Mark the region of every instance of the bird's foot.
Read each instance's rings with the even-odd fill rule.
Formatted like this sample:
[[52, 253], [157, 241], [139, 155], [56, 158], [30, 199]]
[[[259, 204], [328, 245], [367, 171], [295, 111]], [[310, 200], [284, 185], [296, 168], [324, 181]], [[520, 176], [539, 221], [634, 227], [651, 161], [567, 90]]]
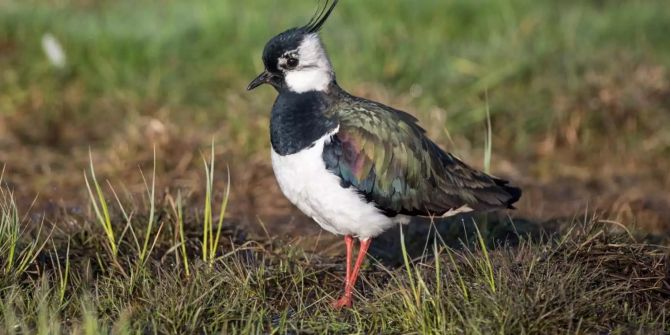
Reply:
[[347, 296], [345, 295], [340, 298], [332, 303], [332, 307], [335, 309], [350, 308], [352, 305], [352, 300], [351, 296]]

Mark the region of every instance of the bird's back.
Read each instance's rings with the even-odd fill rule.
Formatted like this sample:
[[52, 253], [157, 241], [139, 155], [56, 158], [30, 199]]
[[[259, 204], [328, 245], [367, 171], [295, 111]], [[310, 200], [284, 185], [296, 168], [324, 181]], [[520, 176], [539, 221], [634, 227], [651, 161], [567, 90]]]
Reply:
[[339, 130], [324, 148], [323, 158], [329, 170], [341, 178], [341, 185], [354, 187], [367, 200], [372, 202], [389, 216], [400, 214], [409, 215], [441, 215], [456, 210], [490, 210], [504, 208], [513, 208], [512, 204], [520, 198], [521, 189], [507, 185], [507, 181], [493, 177], [470, 167], [452, 155], [444, 151], [426, 136], [424, 129], [417, 124], [417, 119], [411, 115], [376, 102], [352, 96], [336, 88], [333, 94], [338, 96], [325, 114], [339, 124]]

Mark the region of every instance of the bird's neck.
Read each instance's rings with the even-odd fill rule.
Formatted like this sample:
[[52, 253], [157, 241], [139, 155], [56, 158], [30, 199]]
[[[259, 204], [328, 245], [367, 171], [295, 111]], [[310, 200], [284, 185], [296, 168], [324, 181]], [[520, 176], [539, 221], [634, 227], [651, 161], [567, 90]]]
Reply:
[[296, 153], [314, 144], [318, 140], [337, 127], [337, 122], [326, 115], [333, 103], [333, 97], [324, 91], [310, 91], [302, 93], [287, 91], [280, 92], [273, 106], [270, 125], [272, 149], [279, 155], [288, 155]]

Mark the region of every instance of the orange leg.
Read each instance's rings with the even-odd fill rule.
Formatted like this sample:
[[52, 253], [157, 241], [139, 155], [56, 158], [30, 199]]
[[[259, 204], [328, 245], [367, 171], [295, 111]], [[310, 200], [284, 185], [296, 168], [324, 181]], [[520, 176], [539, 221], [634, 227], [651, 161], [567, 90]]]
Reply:
[[345, 283], [349, 281], [351, 276], [351, 267], [353, 248], [354, 240], [352, 236], [350, 235], [345, 235], [344, 240], [345, 238], [346, 252], [346, 272]]
[[371, 239], [360, 240], [359, 252], [357, 258], [357, 259], [352, 272], [345, 282], [345, 290], [344, 294], [341, 298], [334, 302], [333, 306], [336, 308], [351, 307], [352, 303], [353, 288], [354, 288], [361, 266], [366, 256], [369, 247], [371, 243]]
[[[345, 287], [345, 291], [351, 277], [351, 267], [353, 248], [354, 238], [350, 235], [345, 235], [344, 239], [346, 248], [346, 268]], [[333, 302], [333, 307], [338, 308], [343, 307], [338, 305], [339, 301], [340, 300]]]

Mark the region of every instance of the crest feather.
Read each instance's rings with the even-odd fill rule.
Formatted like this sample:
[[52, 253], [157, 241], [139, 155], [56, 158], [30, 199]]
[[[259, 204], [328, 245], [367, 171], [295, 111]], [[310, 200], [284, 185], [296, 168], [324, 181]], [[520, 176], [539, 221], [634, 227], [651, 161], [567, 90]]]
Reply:
[[314, 14], [307, 24], [300, 28], [309, 33], [315, 33], [319, 31], [334, 9], [337, 4], [339, 0], [334, 0], [332, 1], [328, 0], [323, 1], [323, 6], [318, 6]]

